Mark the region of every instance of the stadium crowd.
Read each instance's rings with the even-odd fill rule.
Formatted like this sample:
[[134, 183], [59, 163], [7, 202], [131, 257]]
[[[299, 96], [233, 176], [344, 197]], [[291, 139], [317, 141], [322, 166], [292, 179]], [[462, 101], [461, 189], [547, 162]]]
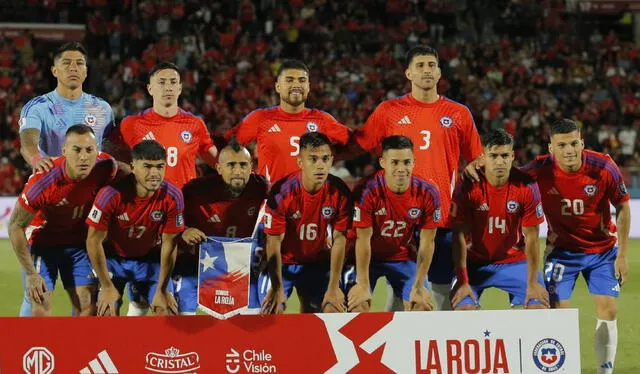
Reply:
[[[84, 91], [103, 97], [112, 105], [117, 121], [150, 106], [151, 100], [145, 91], [146, 73], [157, 61], [173, 60], [184, 73], [181, 107], [202, 116], [214, 137], [219, 137], [255, 108], [277, 105], [278, 97], [273, 90], [274, 74], [283, 58], [293, 57], [303, 60], [312, 68], [310, 105], [326, 110], [352, 129], [361, 125], [380, 101], [404, 94], [409, 89], [402, 59], [409, 47], [425, 43], [439, 48], [442, 71], [439, 92], [470, 107], [480, 133], [501, 127], [516, 137], [517, 162], [521, 164], [544, 152], [550, 122], [565, 117], [576, 119], [582, 127], [587, 148], [609, 153], [626, 171], [625, 177], [630, 186], [640, 186], [640, 152], [638, 130], [640, 123], [640, 74], [638, 70], [638, 49], [624, 34], [625, 19], [595, 28], [567, 13], [564, 1], [366, 0], [291, 0], [284, 2], [269, 0], [215, 1], [187, 0], [106, 1], [35, 0], [27, 2], [9, 1], [0, 6], [3, 15], [11, 15], [13, 21], [26, 20], [53, 23], [86, 23], [87, 29], [85, 41], [90, 53], [90, 72]], [[0, 170], [2, 195], [16, 195], [30, 170], [19, 155], [18, 120], [21, 108], [29, 99], [52, 89], [50, 46], [25, 32], [15, 38], [0, 38]], [[341, 176], [358, 178], [373, 171], [369, 157], [335, 165]]]

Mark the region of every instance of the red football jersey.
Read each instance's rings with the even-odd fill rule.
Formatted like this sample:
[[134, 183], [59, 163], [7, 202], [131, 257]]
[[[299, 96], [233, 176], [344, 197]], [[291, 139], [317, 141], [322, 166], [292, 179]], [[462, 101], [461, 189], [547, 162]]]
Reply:
[[84, 247], [86, 240], [87, 228], [84, 222], [91, 204], [99, 189], [111, 182], [117, 173], [117, 164], [111, 156], [105, 153], [100, 153], [93, 169], [85, 179], [78, 181], [70, 179], [66, 170], [66, 160], [64, 156], [57, 158], [54, 162], [54, 167], [48, 172], [36, 173], [31, 176], [24, 188], [18, 201], [23, 208], [36, 215], [26, 230], [28, 240], [32, 245], [48, 247], [77, 245]]
[[268, 183], [263, 177], [256, 175], [251, 176], [242, 194], [238, 198], [231, 197], [227, 191], [227, 186], [219, 173], [208, 176], [196, 178], [183, 187], [185, 202], [185, 218], [186, 226], [197, 228], [209, 236], [235, 237], [239, 238], [250, 237], [253, 233], [260, 208], [266, 198]]
[[323, 111], [315, 109], [305, 109], [301, 112], [296, 114], [287, 113], [278, 106], [273, 108], [255, 110], [245, 117], [240, 123], [225, 134], [227, 140], [235, 135], [239, 143], [246, 144], [257, 141], [258, 163], [258, 173], [266, 177], [272, 184], [288, 175], [299, 170], [296, 159], [299, 154], [299, 144], [300, 136], [308, 132], [318, 131], [327, 135], [332, 142], [344, 145], [348, 142], [350, 135], [349, 129], [338, 122], [329, 114]]
[[312, 195], [302, 188], [301, 173], [296, 173], [276, 183], [269, 194], [264, 221], [265, 233], [269, 235], [279, 235], [284, 234], [281, 250], [283, 263], [292, 264], [319, 263], [330, 262], [330, 246], [333, 230], [345, 231], [349, 228], [353, 209], [350, 191], [344, 182], [333, 175], [329, 175], [327, 180], [321, 189]]
[[523, 170], [536, 179], [542, 193], [542, 201], [545, 213], [548, 217], [549, 231], [547, 238], [548, 244], [570, 251], [589, 253], [600, 253], [611, 249], [616, 243], [616, 227], [611, 218], [610, 204], [616, 205], [628, 201], [630, 197], [618, 168], [609, 156], [601, 153], [584, 150], [581, 169], [574, 173], [564, 173], [556, 163], [552, 155], [544, 155], [524, 166]]
[[470, 231], [468, 249], [468, 262], [480, 265], [492, 263], [497, 264], [516, 262], [526, 259], [524, 249], [525, 245], [521, 227], [529, 227], [541, 224], [544, 220], [544, 216], [538, 186], [534, 180], [517, 169], [512, 167], [508, 182], [500, 187], [491, 186], [485, 178], [476, 183], [465, 180], [459, 184], [455, 191], [451, 209], [451, 217], [453, 222], [469, 225]]
[[410, 93], [399, 98], [382, 102], [370, 116], [364, 125], [355, 132], [354, 139], [364, 150], [380, 153], [382, 140], [390, 135], [403, 135], [413, 140], [416, 163], [413, 172], [418, 177], [433, 181], [440, 191], [443, 216], [442, 226], [449, 227], [450, 223], [448, 217], [450, 202], [456, 179], [461, 154], [468, 163], [478, 157], [482, 152], [482, 145], [470, 111], [467, 107], [442, 96], [434, 103], [429, 104], [418, 101]]
[[135, 179], [132, 175], [115, 184], [102, 188], [95, 199], [93, 207], [86, 220], [87, 224], [97, 229], [108, 232], [105, 247], [106, 254], [129, 258], [135, 258], [144, 256], [155, 251], [160, 251], [163, 233], [178, 233], [184, 231], [184, 219], [183, 215], [184, 203], [182, 192], [175, 185], [165, 180], [161, 186], [151, 197], [141, 198], [137, 196], [135, 186]]
[[213, 146], [213, 142], [205, 124], [202, 119], [179, 108], [178, 114], [170, 118], [161, 116], [150, 108], [141, 113], [124, 118], [120, 124], [118, 134], [120, 138], [114, 141], [122, 143], [130, 150], [138, 143], [144, 140], [156, 140], [165, 147], [167, 154], [165, 179], [180, 188], [190, 180], [197, 177], [195, 163], [197, 156], [206, 153]]
[[372, 258], [378, 261], [404, 261], [415, 258], [417, 247], [414, 235], [415, 230], [436, 228], [440, 223], [442, 216], [440, 205], [440, 193], [435, 185], [416, 176], [412, 177], [410, 188], [405, 193], [398, 194], [391, 191], [386, 183], [384, 176], [384, 171], [380, 171], [360, 186], [355, 193], [356, 198], [353, 221], [353, 228], [373, 228], [373, 235], [371, 239]]

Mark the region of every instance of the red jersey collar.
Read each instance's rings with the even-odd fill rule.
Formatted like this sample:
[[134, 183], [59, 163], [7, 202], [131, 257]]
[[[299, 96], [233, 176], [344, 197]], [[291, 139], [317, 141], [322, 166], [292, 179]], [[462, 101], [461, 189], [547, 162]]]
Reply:
[[416, 99], [411, 93], [409, 93], [405, 95], [405, 99], [412, 105], [421, 106], [421, 107], [430, 108], [439, 105], [443, 100], [444, 102], [445, 98], [443, 95], [439, 95], [439, 99], [432, 103], [425, 103]]
[[289, 113], [285, 111], [278, 105], [277, 107], [276, 107], [279, 114], [285, 117], [296, 119], [294, 118], [303, 118], [308, 115], [308, 113], [312, 110], [308, 108], [304, 108], [300, 113]]

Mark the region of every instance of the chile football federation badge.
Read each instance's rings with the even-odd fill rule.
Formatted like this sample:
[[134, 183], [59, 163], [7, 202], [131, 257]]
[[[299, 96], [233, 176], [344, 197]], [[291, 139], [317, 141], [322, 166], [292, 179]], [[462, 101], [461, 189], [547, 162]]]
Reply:
[[584, 187], [584, 191], [587, 196], [591, 197], [595, 195], [597, 191], [597, 187], [596, 186], [592, 184], [589, 184]]
[[209, 237], [207, 241], [200, 244], [198, 280], [198, 303], [200, 308], [209, 315], [219, 319], [226, 319], [245, 311], [249, 304], [249, 297], [251, 254], [252, 246], [256, 242], [249, 238], [242, 239], [221, 237]]
[[555, 372], [561, 369], [565, 361], [566, 356], [564, 348], [561, 343], [556, 340], [551, 338], [547, 338], [542, 340], [535, 345], [533, 352], [533, 360], [536, 366], [543, 372]]
[[513, 200], [509, 200], [506, 205], [507, 211], [510, 213], [515, 213], [519, 208], [519, 204], [517, 201]]
[[189, 144], [192, 140], [192, 133], [186, 130], [181, 132], [180, 136], [184, 143]]

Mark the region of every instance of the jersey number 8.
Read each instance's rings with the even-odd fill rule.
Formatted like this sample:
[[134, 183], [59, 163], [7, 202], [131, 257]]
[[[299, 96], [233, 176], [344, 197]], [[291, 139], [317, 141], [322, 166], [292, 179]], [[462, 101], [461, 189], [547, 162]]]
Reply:
[[167, 165], [171, 167], [175, 167], [177, 165], [178, 161], [178, 151], [177, 147], [168, 147], [167, 150]]

